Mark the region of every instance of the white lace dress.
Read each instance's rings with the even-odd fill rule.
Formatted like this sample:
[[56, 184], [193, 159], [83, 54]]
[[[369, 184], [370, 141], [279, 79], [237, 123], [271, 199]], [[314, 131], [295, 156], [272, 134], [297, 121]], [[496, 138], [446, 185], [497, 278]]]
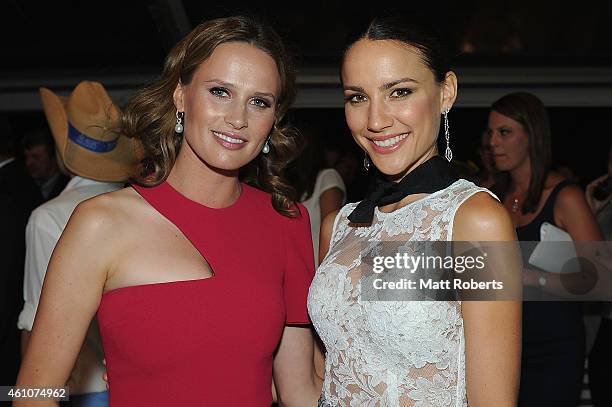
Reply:
[[328, 254], [317, 270], [309, 292], [308, 307], [315, 328], [326, 347], [325, 376], [322, 399], [330, 406], [365, 406], [372, 407], [395, 406], [467, 406], [466, 394], [463, 321], [460, 301], [362, 301], [360, 297], [361, 289], [361, 278], [368, 267], [362, 260], [369, 245], [379, 242], [432, 241], [451, 240], [454, 216], [459, 206], [478, 191], [491, 192], [461, 178], [448, 187], [390, 213], [384, 213], [376, 209], [372, 224], [367, 227], [350, 227], [347, 217], [358, 204], [351, 203], [344, 206], [336, 217]]

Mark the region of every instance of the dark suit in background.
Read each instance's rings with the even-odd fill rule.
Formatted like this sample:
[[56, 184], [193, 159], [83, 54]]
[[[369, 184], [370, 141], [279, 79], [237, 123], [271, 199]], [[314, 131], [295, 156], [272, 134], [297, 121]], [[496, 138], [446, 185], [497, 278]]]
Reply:
[[[42, 197], [37, 186], [31, 178], [22, 164], [17, 161], [13, 161], [0, 167], [0, 385], [14, 385], [20, 364], [20, 333], [17, 327], [17, 317], [23, 305], [23, 281], [25, 250], [25, 228], [31, 212], [35, 207], [42, 203]], [[0, 163], [5, 160], [0, 159]]]

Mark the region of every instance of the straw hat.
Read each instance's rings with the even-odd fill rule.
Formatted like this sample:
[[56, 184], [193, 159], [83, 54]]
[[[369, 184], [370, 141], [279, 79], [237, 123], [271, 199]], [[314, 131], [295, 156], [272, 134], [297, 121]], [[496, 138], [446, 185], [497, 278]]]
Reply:
[[84, 81], [79, 83], [72, 93], [67, 97], [59, 96], [47, 88], [39, 88], [45, 114], [55, 140], [58, 153], [66, 168], [74, 174], [97, 181], [116, 182], [126, 181], [130, 176], [136, 175], [138, 163], [137, 154], [138, 142], [112, 131], [118, 122], [120, 111], [113, 103], [103, 86], [97, 82]]

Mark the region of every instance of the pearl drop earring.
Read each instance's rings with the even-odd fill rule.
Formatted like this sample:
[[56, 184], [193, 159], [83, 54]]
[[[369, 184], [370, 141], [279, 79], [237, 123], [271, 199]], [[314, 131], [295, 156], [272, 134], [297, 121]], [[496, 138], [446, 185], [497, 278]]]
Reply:
[[184, 131], [184, 127], [182, 123], [183, 121], [184, 116], [184, 112], [179, 112], [177, 109], [176, 115], [176, 119], [175, 132], [180, 134], [181, 133]]

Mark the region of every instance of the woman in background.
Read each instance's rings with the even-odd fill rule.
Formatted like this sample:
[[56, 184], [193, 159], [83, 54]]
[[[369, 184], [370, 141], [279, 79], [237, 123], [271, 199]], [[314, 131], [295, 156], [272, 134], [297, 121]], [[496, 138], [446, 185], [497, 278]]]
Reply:
[[[587, 204], [582, 191], [551, 170], [551, 138], [548, 118], [545, 107], [535, 95], [520, 92], [507, 95], [493, 103], [488, 120], [488, 131], [491, 137], [490, 143], [498, 177], [494, 190], [510, 214], [520, 241], [539, 241], [542, 223], [547, 222], [566, 231], [574, 241], [594, 241], [603, 239]], [[519, 406], [532, 407], [547, 405], [575, 407], [579, 400], [583, 376], [585, 339], [581, 302], [554, 301], [549, 296], [547, 301], [525, 301], [523, 307], [523, 326], [521, 383], [519, 397]], [[556, 276], [526, 268], [523, 273], [524, 282], [528, 285], [525, 298], [552, 290], [558, 282], [553, 280]]]
[[[612, 392], [609, 385], [609, 370], [612, 363], [612, 307], [610, 302], [604, 302], [602, 308], [602, 317], [594, 344], [589, 355], [588, 369], [591, 397], [594, 407], [604, 407], [612, 405]], [[608, 244], [612, 239], [612, 145], [608, 151], [607, 173], [590, 182], [586, 189], [586, 199]]]
[[336, 169], [328, 167], [325, 158], [325, 152], [321, 145], [321, 141], [314, 135], [305, 132], [305, 145], [298, 158], [291, 165], [288, 172], [288, 177], [292, 186], [296, 189], [297, 194], [300, 198], [300, 202], [305, 206], [309, 213], [310, 217], [313, 246], [315, 257], [315, 265], [318, 265], [319, 237], [321, 221], [329, 214], [339, 210], [345, 203], [347, 192], [342, 178]]

